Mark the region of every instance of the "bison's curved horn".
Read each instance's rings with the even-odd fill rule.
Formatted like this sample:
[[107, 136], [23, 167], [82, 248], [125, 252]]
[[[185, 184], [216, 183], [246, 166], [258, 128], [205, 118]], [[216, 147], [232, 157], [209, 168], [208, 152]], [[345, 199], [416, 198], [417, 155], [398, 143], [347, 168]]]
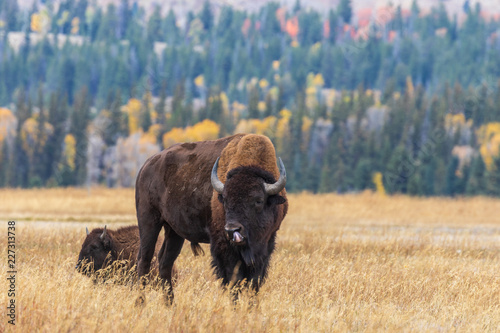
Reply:
[[269, 195], [274, 195], [278, 194], [281, 190], [283, 190], [286, 184], [286, 170], [282, 161], [280, 157], [279, 159], [280, 171], [280, 175], [278, 181], [273, 184], [268, 184], [266, 183], [264, 184], [265, 188], [265, 192]]
[[224, 189], [224, 185], [219, 179], [217, 173], [219, 158], [221, 157], [218, 157], [213, 167], [211, 175], [211, 183], [214, 189], [221, 195]]
[[88, 236], [89, 235], [89, 231], [87, 227], [86, 228], [86, 235]]
[[104, 230], [100, 237], [101, 240], [105, 240], [104, 239], [106, 235], [106, 227], [107, 227], [105, 224]]

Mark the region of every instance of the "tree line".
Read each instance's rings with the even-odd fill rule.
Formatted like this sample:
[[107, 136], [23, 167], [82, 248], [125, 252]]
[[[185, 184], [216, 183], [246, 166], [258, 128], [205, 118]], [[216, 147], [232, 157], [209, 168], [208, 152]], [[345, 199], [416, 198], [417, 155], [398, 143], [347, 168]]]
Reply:
[[479, 5], [474, 8], [464, 7], [465, 21], [459, 23], [456, 16], [450, 17], [441, 5], [422, 15], [416, 0], [409, 11], [389, 6], [382, 15], [374, 13], [371, 23], [364, 26], [355, 20], [349, 0], [325, 14], [303, 7], [299, 1], [289, 10], [271, 2], [252, 14], [224, 6], [216, 12], [207, 0], [199, 13], [190, 13], [181, 21], [171, 9], [165, 16], [159, 8], [147, 16], [144, 9], [125, 1], [103, 8], [89, 4], [86, 0], [61, 2], [58, 7], [49, 4], [22, 12], [15, 0], [0, 0], [0, 185], [22, 187], [79, 185], [99, 183], [109, 186], [133, 186], [136, 172], [148, 156], [177, 142], [213, 139], [238, 132], [252, 132], [269, 136], [286, 165], [290, 180], [287, 186], [291, 191], [346, 192], [384, 188], [387, 192], [417, 195], [498, 195], [500, 171], [500, 36], [497, 32], [500, 22], [483, 18]]

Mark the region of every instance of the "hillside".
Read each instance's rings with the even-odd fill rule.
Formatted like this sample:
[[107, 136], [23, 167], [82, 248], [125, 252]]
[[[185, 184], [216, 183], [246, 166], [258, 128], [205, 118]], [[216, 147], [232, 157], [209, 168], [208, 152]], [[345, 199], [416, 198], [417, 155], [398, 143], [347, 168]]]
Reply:
[[[281, 7], [270, 2], [253, 14], [225, 6], [216, 16], [214, 6], [204, 5], [196, 15], [181, 17], [172, 12], [163, 15], [158, 11], [147, 17], [142, 9], [125, 3], [104, 9], [84, 2], [64, 2], [59, 8], [43, 7], [28, 15], [16, 9], [14, 0], [0, 6], [1, 35], [8, 36], [0, 41], [0, 186], [26, 187], [104, 184], [110, 187], [132, 187], [138, 170], [149, 156], [178, 142], [209, 140], [240, 132], [264, 134], [272, 140], [289, 173], [288, 191], [337, 192], [343, 193], [371, 190], [418, 195], [500, 195], [500, 18], [488, 17], [478, 8], [469, 8], [462, 20], [450, 15], [442, 5], [428, 12], [420, 8], [374, 11], [366, 11], [367, 17], [352, 18], [349, 10], [322, 12], [311, 9]], [[178, 21], [182, 19], [187, 20], [183, 28]]]

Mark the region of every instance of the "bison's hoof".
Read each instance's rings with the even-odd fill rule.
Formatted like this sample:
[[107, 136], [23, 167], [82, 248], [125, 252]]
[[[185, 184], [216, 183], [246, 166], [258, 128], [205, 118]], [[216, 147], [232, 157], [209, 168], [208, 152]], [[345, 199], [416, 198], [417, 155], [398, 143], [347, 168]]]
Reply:
[[143, 306], [145, 303], [146, 302], [146, 298], [144, 294], [142, 292], [137, 298], [135, 302], [135, 306], [137, 307], [138, 306]]

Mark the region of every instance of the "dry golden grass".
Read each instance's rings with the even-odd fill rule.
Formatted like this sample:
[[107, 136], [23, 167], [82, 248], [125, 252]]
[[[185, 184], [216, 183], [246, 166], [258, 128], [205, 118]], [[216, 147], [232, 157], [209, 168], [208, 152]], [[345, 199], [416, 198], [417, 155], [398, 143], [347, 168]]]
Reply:
[[[0, 217], [4, 220], [17, 219], [18, 294], [17, 299], [17, 331], [66, 332], [108, 331], [155, 332], [282, 332], [381, 331], [497, 331], [500, 326], [500, 200], [485, 198], [461, 199], [419, 199], [404, 197], [381, 197], [368, 193], [347, 196], [302, 194], [289, 196], [290, 211], [278, 235], [278, 246], [273, 256], [270, 274], [258, 297], [258, 304], [250, 307], [249, 295], [244, 293], [238, 305], [234, 306], [211, 272], [208, 246], [204, 245], [206, 256], [194, 257], [186, 245], [177, 261], [178, 279], [175, 289], [176, 298], [172, 308], [164, 305], [161, 291], [148, 288], [146, 292], [147, 303], [142, 307], [133, 306], [139, 292], [135, 286], [108, 283], [96, 284], [73, 270], [85, 234], [83, 226], [96, 227], [106, 223], [113, 228], [134, 222], [133, 190], [91, 189], [90, 196], [86, 190], [73, 189], [26, 190], [0, 190]], [[6, 281], [1, 279], [0, 304], [6, 304]], [[0, 331], [12, 331], [3, 315]], [[0, 251], [6, 254], [5, 235], [0, 242]], [[5, 257], [0, 263], [0, 270], [7, 271]]]
[[112, 190], [97, 187], [89, 189], [62, 188], [46, 189], [32, 189], [28, 190], [18, 189], [0, 189], [0, 218], [41, 221], [98, 221], [111, 222], [115, 221], [126, 222], [134, 222], [135, 217], [135, 198], [133, 189], [116, 189]]

